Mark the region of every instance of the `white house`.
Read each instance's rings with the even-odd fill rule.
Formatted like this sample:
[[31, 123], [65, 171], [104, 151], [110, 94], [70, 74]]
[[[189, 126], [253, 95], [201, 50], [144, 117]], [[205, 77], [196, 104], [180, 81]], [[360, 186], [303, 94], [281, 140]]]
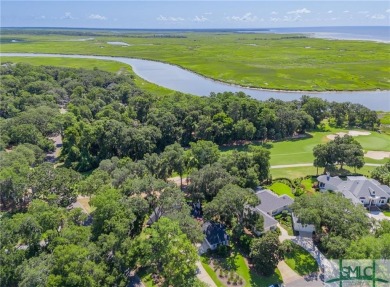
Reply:
[[229, 238], [227, 234], [223, 225], [219, 223], [211, 222], [205, 222], [202, 227], [204, 235], [205, 233], [205, 238], [203, 243], [202, 244], [202, 249], [207, 252], [207, 249], [215, 250], [218, 246], [223, 245], [228, 245], [229, 243]]
[[351, 199], [355, 204], [362, 204], [367, 207], [374, 206], [381, 206], [386, 204], [390, 199], [390, 189], [387, 185], [382, 185], [377, 181], [373, 179], [368, 179], [363, 176], [348, 176], [346, 180], [343, 180], [338, 177], [331, 177], [328, 175], [322, 175], [317, 178], [319, 183], [319, 187], [321, 191], [329, 190], [338, 192], [342, 193], [344, 197]]
[[312, 234], [315, 230], [315, 226], [312, 224], [304, 224], [300, 222], [299, 218], [297, 218], [292, 212], [293, 227], [294, 231], [296, 231], [300, 233], [300, 235], [303, 233], [308, 233]]

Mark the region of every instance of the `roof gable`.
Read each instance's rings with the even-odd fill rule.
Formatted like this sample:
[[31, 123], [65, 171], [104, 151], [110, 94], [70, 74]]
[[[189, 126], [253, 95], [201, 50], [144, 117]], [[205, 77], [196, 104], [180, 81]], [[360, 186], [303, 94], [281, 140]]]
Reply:
[[292, 198], [287, 195], [283, 195], [279, 196], [269, 190], [262, 190], [256, 193], [257, 196], [260, 200], [260, 204], [256, 206], [256, 208], [263, 211], [267, 213], [280, 208], [291, 205], [294, 202]]
[[228, 238], [227, 234], [226, 234], [224, 226], [221, 224], [213, 222], [205, 222], [202, 227], [204, 235], [205, 233], [206, 238], [210, 245], [218, 244], [223, 242], [227, 240]]

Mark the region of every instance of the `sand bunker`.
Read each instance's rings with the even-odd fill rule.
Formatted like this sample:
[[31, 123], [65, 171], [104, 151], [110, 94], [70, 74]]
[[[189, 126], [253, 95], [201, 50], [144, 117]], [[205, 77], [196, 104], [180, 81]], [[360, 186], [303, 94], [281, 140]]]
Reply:
[[341, 137], [342, 137], [347, 134], [351, 136], [361, 136], [365, 135], [366, 136], [371, 134], [370, 132], [360, 131], [354, 131], [353, 130], [349, 131], [347, 132], [349, 133], [341, 132], [334, 134], [328, 135], [327, 138], [331, 140], [334, 140], [337, 135]]
[[367, 151], [367, 152], [364, 156], [369, 158], [377, 160], [381, 160], [386, 158], [390, 158], [390, 152], [382, 151]]

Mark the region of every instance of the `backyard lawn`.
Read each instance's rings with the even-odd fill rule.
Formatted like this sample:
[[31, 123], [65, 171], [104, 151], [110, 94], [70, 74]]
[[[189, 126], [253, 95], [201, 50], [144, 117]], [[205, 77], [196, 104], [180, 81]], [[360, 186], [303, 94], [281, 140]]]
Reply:
[[295, 198], [294, 194], [293, 194], [291, 189], [287, 184], [278, 182], [276, 182], [269, 186], [268, 188], [275, 193], [279, 195], [287, 195], [294, 199]]
[[318, 271], [318, 265], [316, 261], [308, 252], [298, 245], [294, 243], [292, 243], [292, 249], [290, 253], [285, 254], [285, 261], [288, 266], [300, 275], [305, 275]]
[[305, 179], [301, 181], [301, 185], [305, 191], [306, 192], [312, 193], [316, 191], [315, 190], [312, 186], [313, 186], [313, 184], [318, 180], [314, 177], [310, 177], [312, 178]]
[[[230, 256], [226, 258], [218, 259], [219, 264], [223, 267], [224, 270], [232, 270], [242, 278], [246, 283], [242, 286], [249, 287], [267, 287], [274, 283], [278, 283], [282, 282], [281, 274], [277, 268], [274, 274], [268, 277], [261, 276], [252, 271], [248, 266], [244, 258], [237, 250], [233, 250]], [[222, 283], [217, 272], [210, 265], [210, 257], [202, 254], [201, 259], [202, 265], [218, 287], [230, 286]]]

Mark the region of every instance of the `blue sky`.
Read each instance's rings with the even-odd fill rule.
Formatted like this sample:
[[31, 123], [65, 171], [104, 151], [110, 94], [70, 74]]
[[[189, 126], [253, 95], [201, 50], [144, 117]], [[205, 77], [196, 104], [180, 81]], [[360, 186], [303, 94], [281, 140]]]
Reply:
[[1, 0], [1, 27], [75, 27], [98, 28], [133, 28], [137, 29], [154, 28], [256, 28], [289, 27], [345, 26], [390, 26], [390, 1], [322, 1], [318, 0], [306, 1], [282, 1], [278, 0], [270, 1], [190, 1], [186, 0], [176, 1], [56, 1], [7, 1]]

